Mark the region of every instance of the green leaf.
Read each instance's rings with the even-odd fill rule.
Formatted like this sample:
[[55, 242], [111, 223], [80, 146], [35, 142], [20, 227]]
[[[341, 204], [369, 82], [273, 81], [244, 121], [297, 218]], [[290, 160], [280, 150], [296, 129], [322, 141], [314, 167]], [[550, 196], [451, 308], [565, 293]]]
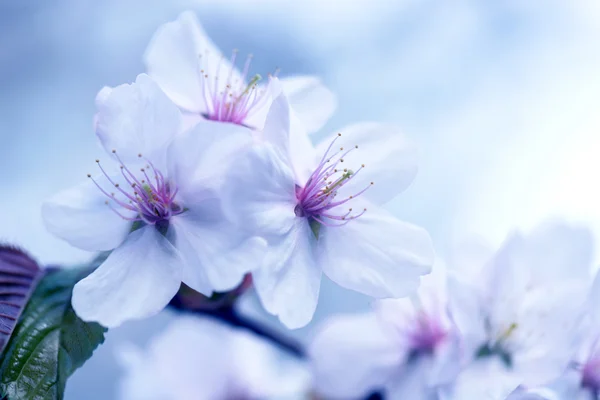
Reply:
[[71, 306], [71, 297], [74, 284], [90, 272], [90, 269], [64, 269], [50, 272], [41, 280], [25, 309], [0, 360], [0, 392], [9, 400], [48, 400], [63, 399], [67, 378], [88, 359], [99, 344], [103, 343], [105, 328], [96, 323], [87, 323], [78, 318]]

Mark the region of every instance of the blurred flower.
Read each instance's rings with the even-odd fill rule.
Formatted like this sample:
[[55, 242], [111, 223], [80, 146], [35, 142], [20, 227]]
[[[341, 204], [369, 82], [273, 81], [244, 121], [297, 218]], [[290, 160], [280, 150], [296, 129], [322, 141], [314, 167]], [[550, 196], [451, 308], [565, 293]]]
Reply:
[[252, 139], [247, 128], [204, 121], [180, 135], [181, 115], [177, 108], [148, 76], [141, 74], [134, 83], [104, 90], [98, 99], [97, 134], [104, 147], [116, 162], [113, 171], [97, 162], [102, 174], [77, 187], [58, 194], [42, 206], [43, 218], [50, 231], [75, 246], [92, 251], [114, 250], [97, 270], [76, 285], [73, 292], [73, 307], [82, 319], [96, 321], [113, 328], [128, 319], [143, 318], [158, 312], [168, 303], [179, 288], [181, 282], [206, 295], [235, 288], [251, 268], [259, 263], [264, 245], [260, 238], [244, 239], [224, 217], [215, 190], [220, 183], [219, 169], [243, 146], [248, 146]]
[[[501, 398], [505, 397], [520, 385], [532, 387], [546, 383], [560, 375], [567, 366], [575, 351], [574, 337], [582, 321], [583, 307], [589, 285], [589, 275], [592, 259], [592, 238], [589, 230], [557, 222], [544, 224], [527, 237], [517, 234], [510, 236], [500, 250], [483, 263], [473, 262], [461, 265], [454, 271], [449, 281], [451, 314], [463, 336], [468, 358], [473, 358], [475, 364], [469, 368], [473, 373], [463, 373], [456, 386], [450, 391], [452, 399], [476, 399], [473, 387], [490, 388]], [[485, 368], [493, 368], [494, 372], [482, 373]]]
[[442, 267], [435, 266], [433, 274], [423, 278], [423, 284], [419, 289], [419, 294], [412, 299], [391, 299], [381, 300], [376, 303], [376, 313], [335, 317], [329, 320], [317, 334], [310, 347], [316, 390], [326, 398], [359, 399], [377, 390], [383, 390], [386, 399], [398, 399], [425, 400], [436, 399], [437, 386], [452, 382], [460, 370], [458, 337], [446, 312], [445, 285], [445, 275]]
[[127, 373], [121, 384], [120, 397], [125, 400], [195, 400], [242, 399], [295, 399], [308, 398], [311, 381], [309, 372], [302, 362], [287, 358], [277, 349], [257, 336], [244, 330], [233, 328], [207, 318], [180, 317], [152, 341], [147, 351], [141, 352], [137, 349], [126, 349], [120, 355]]
[[[273, 91], [272, 78], [270, 74], [265, 85], [258, 84], [261, 79], [260, 75], [249, 76], [252, 55], [248, 55], [241, 71], [236, 68], [238, 53], [236, 49], [227, 60], [202, 29], [194, 13], [188, 11], [181, 14], [177, 20], [167, 23], [160, 27], [148, 46], [145, 57], [148, 74], [153, 77], [165, 92], [184, 113], [186, 125], [192, 125], [204, 118], [211, 120], [240, 124], [258, 129], [262, 128], [270, 105], [278, 93]], [[318, 78], [310, 76], [297, 76], [281, 80], [283, 89], [290, 99], [290, 103], [308, 130], [312, 132], [321, 128], [327, 121], [337, 106], [335, 96], [323, 86]]]
[[577, 353], [565, 373], [557, 379], [547, 384], [544, 388], [531, 390], [534, 393], [545, 393], [544, 399], [552, 400], [557, 399], [590, 400], [597, 399], [600, 395], [600, 313], [598, 306], [600, 299], [600, 273], [597, 273], [586, 305], [586, 319], [577, 335], [573, 335], [573, 341], [578, 349]]
[[269, 250], [261, 268], [253, 273], [255, 287], [266, 310], [275, 315], [289, 328], [301, 327], [310, 321], [316, 307], [322, 273], [344, 287], [380, 298], [407, 296], [415, 291], [422, 275], [429, 273], [434, 257], [431, 239], [425, 230], [398, 220], [378, 205], [407, 188], [416, 173], [415, 149], [409, 146], [395, 127], [376, 124], [352, 125], [314, 149], [289, 108], [286, 97], [282, 94], [273, 102], [263, 132], [263, 141], [233, 163], [225, 190], [225, 208], [249, 234], [263, 236], [269, 243]]

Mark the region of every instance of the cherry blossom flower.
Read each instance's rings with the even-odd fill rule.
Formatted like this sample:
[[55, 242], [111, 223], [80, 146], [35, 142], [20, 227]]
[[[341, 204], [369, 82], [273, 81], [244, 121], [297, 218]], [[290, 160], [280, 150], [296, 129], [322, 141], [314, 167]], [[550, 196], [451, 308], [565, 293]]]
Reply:
[[415, 149], [408, 144], [395, 127], [376, 124], [360, 124], [348, 127], [314, 148], [289, 107], [286, 97], [282, 93], [272, 105], [263, 131], [263, 141], [233, 162], [224, 190], [225, 208], [231, 217], [250, 234], [265, 238], [269, 244], [269, 250], [261, 268], [253, 273], [255, 287], [264, 307], [290, 328], [301, 327], [311, 321], [317, 302], [322, 272], [339, 285], [378, 298], [401, 297], [413, 293], [419, 285], [420, 277], [430, 272], [434, 254], [429, 236], [422, 228], [400, 221], [379, 206], [406, 188], [416, 173]]
[[472, 379], [463, 376], [453, 390], [449, 398], [464, 399], [472, 391], [473, 381], [483, 388], [496, 388], [498, 395], [505, 397], [519, 386], [530, 388], [545, 384], [561, 375], [569, 363], [575, 351], [573, 338], [582, 322], [582, 309], [589, 286], [589, 275], [592, 259], [592, 237], [587, 229], [552, 221], [541, 226], [528, 236], [517, 234], [511, 235], [498, 252], [481, 263], [474, 262], [456, 269], [450, 278], [450, 300], [452, 317], [463, 336], [467, 356], [473, 359], [477, 366], [469, 369], [480, 371], [493, 364], [494, 373], [475, 373], [476, 377]]
[[[181, 14], [177, 20], [165, 24], [159, 28], [148, 46], [145, 56], [145, 62], [148, 74], [155, 79], [164, 91], [184, 113], [186, 125], [192, 125], [203, 118], [218, 121], [245, 125], [259, 130], [263, 127], [265, 118], [270, 105], [277, 94], [272, 91], [272, 77], [269, 73], [264, 84], [260, 75], [250, 73], [253, 55], [249, 55], [239, 64], [240, 54], [234, 49], [230, 57], [225, 57], [205, 33], [193, 12], [188, 11]], [[334, 111], [336, 104], [335, 96], [323, 86], [318, 78], [311, 76], [296, 76], [281, 80], [283, 89], [289, 97], [290, 103], [309, 131], [315, 131], [322, 127]], [[236, 67], [240, 64], [241, 70]]]
[[600, 313], [598, 309], [600, 298], [600, 273], [597, 273], [585, 306], [586, 317], [579, 330], [571, 339], [578, 349], [563, 375], [541, 388], [533, 388], [528, 392], [543, 396], [544, 400], [564, 399], [583, 400], [594, 400], [600, 396]]
[[388, 299], [376, 301], [374, 313], [333, 317], [318, 332], [310, 347], [310, 351], [317, 392], [326, 398], [360, 399], [377, 390], [384, 392], [386, 398], [424, 400], [435, 398], [438, 386], [452, 383], [460, 369], [459, 339], [446, 311], [444, 274], [442, 266], [436, 265], [432, 274], [424, 278], [419, 294], [410, 299]]
[[232, 289], [242, 281], [244, 274], [260, 262], [264, 247], [262, 239], [241, 237], [233, 225], [224, 216], [216, 189], [222, 180], [218, 172], [243, 147], [247, 147], [252, 140], [246, 127], [203, 121], [190, 130], [181, 133], [181, 116], [179, 110], [147, 75], [141, 74], [135, 82], [104, 91], [98, 99], [97, 136], [111, 157], [107, 162], [96, 160], [100, 175], [88, 174], [87, 182], [58, 194], [43, 205], [42, 212], [46, 226], [51, 232], [75, 246], [90, 251], [112, 251], [106, 260], [91, 274], [74, 286], [72, 303], [77, 314], [84, 320], [97, 321], [108, 327], [114, 327], [129, 319], [143, 318], [158, 312], [167, 304], [179, 288], [181, 282], [204, 294]]
[[295, 399], [308, 398], [311, 382], [310, 374], [304, 362], [290, 358], [258, 336], [238, 328], [232, 328], [209, 318], [180, 317], [161, 334], [153, 339], [145, 352], [135, 348], [127, 348], [119, 355], [127, 372], [120, 386], [120, 397], [124, 400], [153, 400], [280, 399], [284, 398]]

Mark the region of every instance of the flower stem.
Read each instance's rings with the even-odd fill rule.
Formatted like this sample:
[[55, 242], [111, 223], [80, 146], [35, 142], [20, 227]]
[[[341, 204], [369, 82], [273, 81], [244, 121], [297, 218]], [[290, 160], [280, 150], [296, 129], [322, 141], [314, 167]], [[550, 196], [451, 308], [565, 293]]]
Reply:
[[305, 358], [306, 354], [303, 348], [300, 344], [293, 340], [280, 334], [277, 330], [270, 329], [236, 312], [232, 305], [214, 309], [196, 308], [190, 308], [176, 296], [171, 302], [170, 306], [181, 311], [214, 318], [223, 322], [229, 325], [246, 329], [278, 346], [289, 353], [299, 358]]

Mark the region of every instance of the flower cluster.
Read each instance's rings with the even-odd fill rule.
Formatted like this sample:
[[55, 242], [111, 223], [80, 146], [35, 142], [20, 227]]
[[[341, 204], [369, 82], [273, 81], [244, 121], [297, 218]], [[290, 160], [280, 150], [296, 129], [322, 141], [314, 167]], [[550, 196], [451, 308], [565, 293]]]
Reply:
[[157, 30], [144, 56], [146, 70], [133, 83], [101, 89], [96, 98], [95, 133], [106, 153], [80, 186], [61, 192], [44, 203], [41, 214], [49, 231], [80, 249], [107, 253], [102, 264], [73, 287], [72, 305], [79, 318], [111, 327], [157, 314], [184, 288], [205, 298], [229, 292], [252, 285], [264, 309], [291, 330], [308, 325], [316, 310], [323, 275], [342, 287], [374, 298], [372, 312], [332, 317], [314, 334], [304, 360], [284, 360], [277, 350], [255, 334], [206, 318], [187, 316], [175, 322], [144, 351], [128, 349], [122, 356], [127, 373], [122, 385], [123, 399], [248, 399], [278, 398], [361, 399], [374, 393], [393, 399], [439, 400], [589, 398], [600, 395], [600, 319], [593, 305], [600, 294], [600, 278], [591, 285], [592, 240], [587, 230], [558, 222], [546, 224], [526, 237], [516, 233], [495, 253], [474, 245], [457, 253], [448, 264], [435, 259], [431, 238], [424, 229], [397, 219], [383, 206], [409, 186], [417, 173], [417, 151], [394, 125], [366, 122], [347, 126], [316, 141], [309, 135], [322, 129], [337, 105], [335, 97], [315, 76], [279, 78], [277, 69], [265, 77], [252, 73], [252, 54], [241, 62], [238, 50], [225, 57], [205, 34], [193, 14], [188, 12]]

